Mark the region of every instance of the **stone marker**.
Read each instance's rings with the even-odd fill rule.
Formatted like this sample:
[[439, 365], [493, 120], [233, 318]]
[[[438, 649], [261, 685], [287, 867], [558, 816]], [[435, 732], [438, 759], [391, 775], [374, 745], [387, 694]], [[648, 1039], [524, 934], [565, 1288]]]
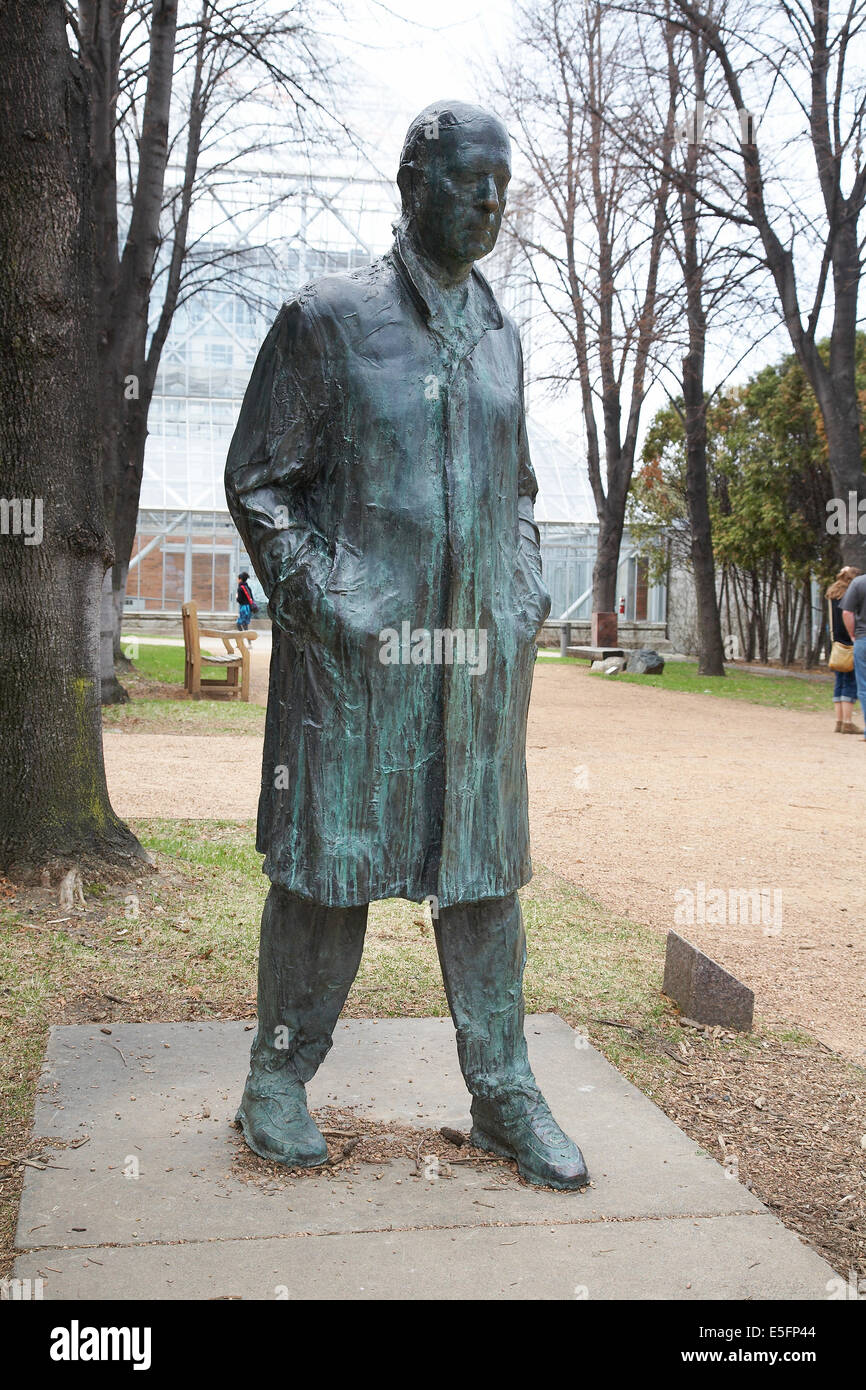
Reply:
[[741, 1031], [750, 1031], [753, 1023], [754, 993], [721, 966], [675, 932], [669, 930], [662, 991], [676, 1003], [685, 1016], [699, 1023], [722, 1026]]
[[590, 669], [594, 671], [601, 671], [608, 675], [616, 675], [623, 671], [626, 667], [626, 663], [625, 658], [619, 657], [611, 657], [592, 661]]
[[626, 669], [629, 674], [663, 674], [665, 663], [660, 654], [651, 649], [639, 649], [628, 654]]
[[594, 611], [591, 615], [591, 627], [590, 646], [616, 646], [618, 642], [618, 625], [617, 614], [613, 612]]

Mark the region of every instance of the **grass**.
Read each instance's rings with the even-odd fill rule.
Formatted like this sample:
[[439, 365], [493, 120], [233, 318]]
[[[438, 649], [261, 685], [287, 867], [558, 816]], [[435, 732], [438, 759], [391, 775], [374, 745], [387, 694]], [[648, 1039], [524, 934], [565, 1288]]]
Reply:
[[243, 876], [246, 882], [264, 891], [265, 881], [261, 873], [262, 856], [255, 850], [255, 827], [252, 821], [243, 822], [214, 820], [206, 821], [190, 821], [146, 819], [136, 823], [136, 830], [142, 844], [150, 851], [182, 862], [185, 867], [195, 866]]
[[[140, 642], [134, 638], [124, 638], [124, 648], [135, 652], [132, 671], [120, 675], [131, 696], [129, 703], [102, 707], [103, 727], [131, 732], [210, 735], [247, 734], [261, 737], [264, 731], [265, 709], [258, 704], [226, 699], [191, 700], [183, 690], [184, 674], [184, 647]], [[134, 640], [137, 647], [129, 647]]]
[[796, 676], [766, 676], [740, 669], [730, 669], [725, 677], [711, 677], [699, 675], [696, 662], [667, 662], [661, 675], [648, 676], [622, 673], [610, 678], [602, 672], [590, 672], [585, 663], [573, 658], [557, 658], [540, 655], [539, 660], [579, 666], [594, 678], [667, 690], [739, 700], [776, 707], [827, 712], [831, 704], [832, 691], [829, 681], [804, 679]]
[[122, 648], [129, 656], [138, 674], [150, 680], [183, 685], [185, 666], [185, 651], [182, 643], [178, 646], [163, 644], [139, 642], [137, 638], [126, 637], [122, 639]]
[[134, 696], [128, 704], [102, 707], [103, 727], [131, 732], [150, 732], [207, 735], [240, 734], [263, 736], [266, 710], [262, 706], [235, 700], [210, 700], [194, 701], [188, 698], [176, 699], [139, 699]]
[[[655, 933], [611, 914], [562, 879], [542, 868], [521, 895], [530, 953], [526, 979], [527, 1008], [537, 1011], [554, 1011], [576, 1024], [586, 1024], [593, 1014], [615, 1012], [645, 1026], [669, 1012], [658, 993], [663, 965], [663, 942]], [[370, 907], [366, 948], [361, 969], [346, 1009], [383, 1016], [427, 1016], [447, 1013], [430, 917], [423, 907], [400, 900], [375, 903]], [[244, 898], [251, 891], [262, 902], [267, 885], [260, 871], [261, 857], [254, 851], [252, 823], [149, 821], [136, 826], [143, 845], [160, 856], [169, 856], [186, 870], [209, 870], [230, 876], [226, 886], [244, 884]], [[257, 929], [258, 909], [253, 917], [253, 935]]]

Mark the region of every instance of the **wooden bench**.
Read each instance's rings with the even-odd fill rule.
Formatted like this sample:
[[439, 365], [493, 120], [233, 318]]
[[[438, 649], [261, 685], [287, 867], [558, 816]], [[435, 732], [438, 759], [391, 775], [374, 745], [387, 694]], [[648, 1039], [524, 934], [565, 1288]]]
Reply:
[[[185, 651], [185, 687], [193, 699], [223, 697], [231, 699], [237, 698], [249, 703], [250, 669], [250, 643], [257, 638], [256, 632], [215, 630], [199, 627], [197, 606], [194, 601], [182, 604], [182, 614]], [[215, 655], [200, 648], [200, 637], [220, 638], [227, 653]], [[202, 664], [225, 668], [225, 679], [206, 679], [202, 677]]]

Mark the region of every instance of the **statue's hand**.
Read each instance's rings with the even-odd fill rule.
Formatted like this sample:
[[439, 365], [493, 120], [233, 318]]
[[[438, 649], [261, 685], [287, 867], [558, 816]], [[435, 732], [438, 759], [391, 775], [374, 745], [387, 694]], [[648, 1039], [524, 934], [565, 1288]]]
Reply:
[[311, 639], [328, 649], [333, 649], [340, 626], [339, 618], [328, 595], [324, 591], [316, 590], [312, 594], [298, 616], [298, 620], [292, 619], [292, 632], [303, 644]]
[[340, 649], [350, 652], [375, 646], [379, 639], [377, 627], [372, 631], [366, 598], [331, 587], [332, 563], [317, 551], [308, 551], [302, 564], [296, 564], [278, 583], [271, 596], [270, 607], [271, 616], [277, 625], [291, 636], [297, 645], [303, 647], [309, 642], [317, 643], [323, 650], [333, 653]]
[[537, 551], [521, 547], [519, 553], [519, 565], [516, 586], [518, 598], [518, 614], [517, 619], [518, 637], [521, 642], [534, 642], [551, 609], [551, 597], [543, 581]]
[[274, 621], [280, 629], [288, 633], [302, 647], [310, 640], [332, 646], [338, 626], [338, 617], [324, 585], [328, 567], [319, 563], [315, 552], [311, 552], [302, 563], [295, 564], [289, 573], [280, 578], [270, 597], [269, 610]]

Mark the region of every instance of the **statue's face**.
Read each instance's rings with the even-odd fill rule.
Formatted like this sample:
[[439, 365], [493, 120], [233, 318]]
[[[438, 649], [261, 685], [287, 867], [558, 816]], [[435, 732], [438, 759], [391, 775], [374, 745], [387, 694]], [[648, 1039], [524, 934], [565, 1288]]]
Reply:
[[472, 263], [492, 251], [497, 240], [506, 201], [506, 191], [511, 175], [510, 144], [505, 128], [493, 117], [484, 117], [460, 126], [441, 128], [437, 139], [432, 143], [425, 169], [416, 182], [414, 202], [414, 221], [421, 244], [434, 261], [452, 275], [464, 274]]

